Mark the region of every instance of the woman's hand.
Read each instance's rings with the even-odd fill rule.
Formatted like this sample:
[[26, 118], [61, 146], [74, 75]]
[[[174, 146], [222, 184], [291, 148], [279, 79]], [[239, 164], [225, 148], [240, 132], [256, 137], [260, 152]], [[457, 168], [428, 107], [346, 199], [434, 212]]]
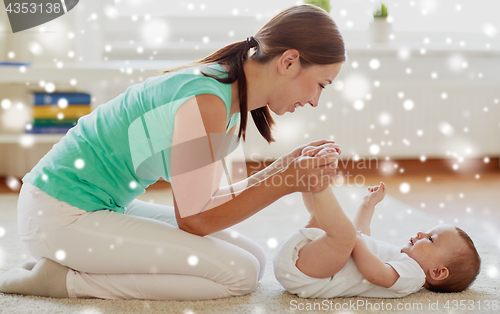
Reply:
[[319, 146], [308, 146], [303, 149], [301, 154], [302, 156], [317, 157], [322, 157], [327, 156], [333, 153], [337, 153], [340, 156], [341, 152], [339, 145], [334, 143], [327, 143]]
[[[338, 147], [338, 146], [335, 142], [331, 140], [322, 139], [320, 140], [314, 141], [301, 146], [296, 148], [291, 152], [281, 157], [280, 157], [283, 167], [287, 167], [290, 163], [298, 157], [305, 154], [302, 152], [307, 148], [310, 153], [309, 157], [313, 156], [318, 152], [325, 146]], [[340, 148], [338, 152], [340, 155]]]
[[286, 170], [279, 174], [281, 177], [280, 184], [285, 184], [291, 193], [296, 192], [319, 192], [327, 188], [335, 175], [337, 170], [338, 153], [335, 152], [323, 157], [310, 157], [306, 155], [300, 156], [291, 162], [286, 169]]

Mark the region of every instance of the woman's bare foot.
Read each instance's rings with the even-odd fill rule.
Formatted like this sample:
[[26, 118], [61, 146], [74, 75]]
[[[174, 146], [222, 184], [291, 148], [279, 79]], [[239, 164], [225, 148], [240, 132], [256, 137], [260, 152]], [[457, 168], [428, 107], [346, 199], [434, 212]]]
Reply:
[[66, 276], [69, 268], [61, 265], [49, 259], [41, 258], [31, 270], [28, 270], [24, 268], [14, 268], [0, 275], [0, 292], [18, 294], [42, 296], [58, 298], [67, 298], [68, 296], [66, 285]]
[[34, 259], [32, 260], [25, 261], [16, 267], [21, 268], [26, 270], [31, 271], [36, 264], [37, 262], [38, 261]]

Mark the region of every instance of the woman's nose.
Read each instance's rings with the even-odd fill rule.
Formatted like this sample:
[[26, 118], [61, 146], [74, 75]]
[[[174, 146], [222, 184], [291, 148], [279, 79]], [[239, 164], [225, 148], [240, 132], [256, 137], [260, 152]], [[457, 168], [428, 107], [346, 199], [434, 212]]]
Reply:
[[312, 107], [317, 107], [319, 102], [320, 94], [321, 96], [321, 91], [319, 91], [314, 98], [310, 101], [309, 102]]
[[419, 238], [419, 239], [423, 237], [424, 233], [423, 235], [423, 232], [418, 232], [417, 234], [417, 238]]

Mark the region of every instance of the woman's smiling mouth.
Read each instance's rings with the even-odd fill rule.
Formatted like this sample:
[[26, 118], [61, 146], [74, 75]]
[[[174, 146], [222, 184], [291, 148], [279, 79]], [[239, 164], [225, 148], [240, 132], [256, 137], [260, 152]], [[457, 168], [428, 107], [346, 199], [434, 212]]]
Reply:
[[300, 107], [304, 107], [303, 106], [300, 102], [296, 102], [298, 103], [295, 103], [292, 110], [291, 109], [292, 114], [294, 112], [296, 108]]

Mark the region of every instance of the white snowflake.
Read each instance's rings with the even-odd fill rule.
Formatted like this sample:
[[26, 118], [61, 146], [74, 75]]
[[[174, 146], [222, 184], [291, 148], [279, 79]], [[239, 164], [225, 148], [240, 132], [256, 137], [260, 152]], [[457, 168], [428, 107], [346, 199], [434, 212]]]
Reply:
[[498, 275], [498, 268], [494, 265], [490, 265], [489, 267], [488, 265], [487, 271], [486, 269], [487, 275], [491, 278], [496, 278]]
[[187, 261], [190, 266], [196, 266], [198, 264], [199, 260], [197, 256], [195, 255], [191, 255], [189, 256]]
[[372, 144], [369, 148], [370, 153], [373, 155], [378, 155], [380, 153], [380, 149], [379, 145], [375, 144]]
[[379, 60], [377, 59], [371, 59], [369, 63], [369, 67], [373, 70], [375, 70], [379, 68], [380, 66], [381, 65]]
[[[9, 188], [14, 191], [18, 191], [21, 185], [21, 182], [16, 178], [12, 176], [8, 176], [6, 180], [6, 183]], [[1, 235], [1, 231], [0, 233]]]
[[66, 252], [63, 250], [57, 250], [55, 254], [56, 259], [60, 261], [61, 261], [65, 260], [66, 256]]
[[3, 99], [1, 103], [1, 107], [6, 110], [11, 108], [12, 104], [13, 103], [9, 100], [11, 99]]
[[386, 112], [383, 112], [379, 114], [378, 119], [379, 123], [384, 126], [385, 126], [389, 125], [392, 121], [392, 117], [390, 113]]
[[353, 104], [354, 109], [358, 111], [362, 110], [364, 107], [364, 102], [361, 100], [356, 100]]
[[82, 169], [85, 165], [85, 163], [83, 159], [79, 158], [80, 159], [76, 159], [74, 163], [74, 164], [77, 169]]
[[48, 93], [53, 93], [56, 89], [55, 84], [51, 82], [49, 82], [45, 84], [45, 91]]
[[410, 184], [406, 182], [402, 182], [404, 183], [401, 183], [399, 188], [401, 193], [405, 194], [409, 192], [410, 190]]
[[408, 111], [410, 111], [414, 108], [414, 104], [413, 100], [410, 99], [406, 99], [403, 104], [404, 109]]
[[278, 246], [278, 242], [277, 239], [273, 237], [274, 238], [270, 238], [267, 240], [267, 244], [269, 248], [273, 249], [277, 247]]

